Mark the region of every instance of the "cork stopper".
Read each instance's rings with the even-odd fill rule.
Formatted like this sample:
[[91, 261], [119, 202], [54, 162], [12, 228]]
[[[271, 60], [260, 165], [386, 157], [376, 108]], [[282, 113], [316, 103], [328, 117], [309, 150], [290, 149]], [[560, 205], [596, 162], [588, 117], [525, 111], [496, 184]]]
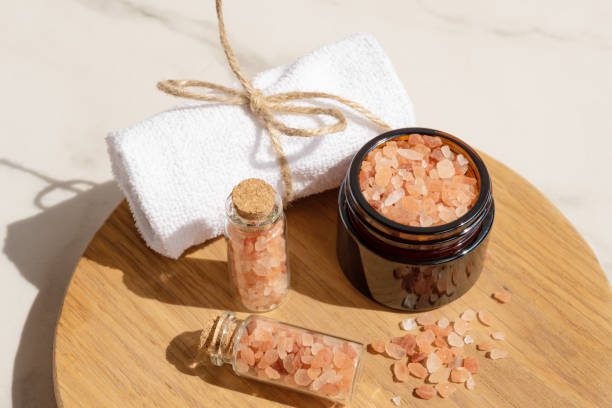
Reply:
[[237, 213], [242, 217], [249, 220], [260, 220], [265, 218], [274, 210], [276, 192], [272, 186], [263, 180], [255, 178], [250, 178], [242, 181], [234, 187], [231, 194], [232, 202]]

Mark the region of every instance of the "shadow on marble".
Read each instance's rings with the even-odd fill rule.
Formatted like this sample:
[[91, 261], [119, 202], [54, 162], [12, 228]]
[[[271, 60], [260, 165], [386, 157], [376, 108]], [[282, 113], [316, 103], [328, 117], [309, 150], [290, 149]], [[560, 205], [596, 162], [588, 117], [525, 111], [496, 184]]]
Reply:
[[[37, 288], [39, 292], [31, 307], [24, 325], [13, 368], [12, 398], [14, 407], [56, 407], [53, 386], [52, 353], [56, 321], [68, 283], [77, 262], [92, 236], [120, 200], [122, 195], [113, 180], [100, 184], [84, 180], [58, 180], [5, 159], [0, 159], [0, 164], [15, 171], [29, 174], [48, 183], [33, 199], [35, 206], [41, 210], [37, 215], [7, 225], [6, 237], [3, 251], [25, 279]], [[59, 191], [72, 196], [53, 204], [46, 204], [48, 196]]]

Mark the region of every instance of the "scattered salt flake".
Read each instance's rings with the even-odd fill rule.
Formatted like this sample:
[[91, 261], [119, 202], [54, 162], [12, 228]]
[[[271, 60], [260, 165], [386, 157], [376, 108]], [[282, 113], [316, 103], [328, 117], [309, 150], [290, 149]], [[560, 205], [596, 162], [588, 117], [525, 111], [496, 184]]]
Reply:
[[466, 368], [462, 367], [456, 367], [458, 368], [454, 368], [451, 370], [450, 379], [451, 381], [457, 383], [462, 383], [466, 381], [469, 377], [470, 373]]
[[414, 318], [406, 318], [408, 319], [404, 319], [400, 322], [400, 326], [402, 330], [409, 331], [413, 330], [417, 327], [416, 322]]
[[391, 398], [391, 401], [394, 405], [399, 407], [401, 404], [401, 397], [397, 395], [396, 395]]
[[465, 385], [466, 389], [470, 390], [474, 390], [476, 383], [472, 375], [466, 380]]
[[481, 310], [482, 311], [478, 311], [477, 315], [478, 319], [482, 324], [486, 326], [490, 326], [492, 325], [491, 318], [488, 312]]
[[500, 349], [493, 348], [488, 354], [488, 357], [493, 360], [506, 358], [508, 356], [508, 352], [504, 350]]
[[474, 357], [470, 356], [464, 358], [462, 363], [464, 368], [468, 370], [471, 374], [475, 374], [479, 371], [480, 365], [478, 359]]
[[436, 393], [436, 391], [432, 386], [428, 385], [422, 385], [420, 386], [415, 388], [414, 391], [416, 396], [422, 399], [428, 400], [434, 397]]
[[453, 385], [449, 383], [440, 383], [435, 386], [436, 390], [440, 396], [440, 397], [445, 398], [449, 397], [451, 395], [456, 391], [456, 387]]
[[486, 341], [480, 343], [476, 346], [478, 350], [483, 351], [491, 351], [494, 347], [493, 343], [491, 342]]
[[465, 345], [466, 344], [470, 344], [474, 343], [474, 339], [470, 335], [466, 335], [463, 340], [464, 340]]
[[464, 320], [460, 318], [455, 320], [453, 324], [453, 328], [456, 333], [460, 335], [464, 335], [469, 329], [469, 323]]
[[505, 290], [501, 290], [499, 291], [493, 292], [492, 297], [496, 300], [501, 303], [508, 303], [511, 299], [512, 296], [511, 293]]
[[466, 321], [468, 322], [474, 320], [476, 317], [476, 313], [475, 311], [471, 309], [466, 309], [461, 315], [461, 319]]
[[430, 353], [426, 361], [426, 366], [428, 373], [432, 373], [438, 370], [442, 365], [442, 363], [439, 357], [434, 353]]
[[430, 374], [428, 378], [428, 382], [433, 384], [442, 383], [448, 382], [448, 380], [451, 370], [450, 368], [441, 367], [436, 371], [435, 372]]
[[416, 318], [416, 322], [420, 325], [422, 326], [431, 325], [435, 323], [435, 319], [433, 315], [431, 313], [427, 312], [420, 315]]
[[371, 350], [377, 353], [383, 353], [385, 350], [385, 346], [386, 342], [383, 340], [377, 340], [370, 343], [370, 346]]
[[410, 374], [407, 366], [405, 362], [403, 361], [396, 361], [393, 365], [393, 372], [395, 377], [397, 381], [402, 382], [406, 381], [408, 378]]
[[399, 360], [405, 357], [406, 353], [405, 349], [401, 346], [397, 344], [391, 342], [387, 342], [385, 345], [385, 352], [389, 357], [394, 359]]
[[500, 340], [500, 341], [505, 339], [505, 333], [502, 331], [496, 331], [491, 333], [491, 338], [493, 338], [495, 340]]
[[443, 318], [439, 319], [437, 323], [438, 327], [442, 328], [443, 329], [449, 326], [449, 320], [445, 317], [441, 317]]
[[447, 341], [450, 346], [457, 347], [463, 347], [464, 343], [463, 338], [456, 333], [455, 332], [451, 332], [447, 337]]
[[427, 375], [427, 369], [420, 363], [419, 363], [412, 362], [407, 365], [409, 373], [413, 376], [420, 379], [424, 379]]

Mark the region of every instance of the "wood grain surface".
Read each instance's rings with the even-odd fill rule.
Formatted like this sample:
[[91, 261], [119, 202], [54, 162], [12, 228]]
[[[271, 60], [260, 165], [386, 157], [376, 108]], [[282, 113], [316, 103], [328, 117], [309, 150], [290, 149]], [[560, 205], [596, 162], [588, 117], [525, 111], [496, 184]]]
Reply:
[[[120, 205], [96, 234], [78, 264], [66, 295], [57, 327], [54, 356], [56, 396], [60, 407], [244, 407], [287, 406], [313, 407], [330, 405], [322, 400], [236, 377], [228, 366], [220, 368], [206, 364], [195, 369], [190, 367], [203, 322], [223, 310], [237, 310], [240, 318], [246, 315], [233, 301], [228, 283], [225, 242], [219, 238], [189, 251], [178, 261], [167, 259], [148, 249], [137, 233], [126, 203]], [[474, 392], [461, 388], [448, 399], [418, 400], [411, 393], [420, 380], [394, 383], [390, 368], [392, 361], [378, 355], [365, 354], [362, 372], [351, 407], [393, 407], [390, 398], [400, 394], [403, 406], [490, 407], [608, 407], [612, 400], [612, 298], [609, 284], [592, 252], [570, 224], [535, 188], [502, 164], [484, 156], [492, 176], [497, 210], [484, 272], [475, 286], [462, 298], [433, 312], [437, 316], [456, 317], [464, 308], [487, 309], [494, 317], [493, 329], [506, 331], [507, 337], [503, 347], [509, 351], [508, 359], [491, 361], [478, 352], [482, 371], [475, 376], [477, 384]], [[401, 334], [397, 323], [409, 314], [386, 310], [358, 293], [344, 277], [335, 258], [336, 190], [296, 202], [288, 212], [289, 237], [292, 289], [285, 304], [266, 316], [364, 342]], [[504, 285], [514, 293], [510, 304], [497, 304], [489, 295]], [[482, 340], [489, 332], [475, 324], [474, 337]]]

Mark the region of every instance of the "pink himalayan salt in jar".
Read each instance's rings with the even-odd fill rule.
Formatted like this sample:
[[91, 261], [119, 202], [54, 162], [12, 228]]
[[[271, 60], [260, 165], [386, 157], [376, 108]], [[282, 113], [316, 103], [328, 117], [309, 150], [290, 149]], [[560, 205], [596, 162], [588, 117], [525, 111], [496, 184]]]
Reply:
[[290, 275], [287, 262], [286, 223], [280, 197], [267, 182], [257, 179], [247, 179], [237, 185], [228, 198], [226, 204], [227, 221], [225, 234], [227, 242], [228, 260], [231, 281], [238, 299], [247, 310], [258, 312], [264, 312], [277, 308], [288, 292]]
[[358, 375], [360, 359], [364, 348], [360, 343], [310, 330], [256, 315], [252, 315], [243, 320], [237, 319], [233, 313], [227, 312], [214, 320], [202, 333], [202, 346], [214, 365], [230, 364], [237, 375], [320, 397], [336, 402], [345, 403], [350, 400]]
[[[338, 204], [337, 256], [342, 270], [354, 287], [371, 299], [390, 308], [412, 312], [430, 310], [447, 304], [462, 296], [474, 285], [483, 270], [488, 241], [494, 220], [495, 209], [491, 181], [486, 165], [477, 152], [464, 141], [448, 133], [426, 128], [406, 128], [386, 132], [367, 142], [354, 156], [339, 191]], [[388, 146], [416, 151], [419, 155], [404, 151], [408, 161], [401, 160], [390, 150], [386, 156], [390, 161], [383, 160], [380, 164], [392, 169], [379, 183], [366, 184], [386, 187], [379, 197], [372, 197], [373, 191], [362, 188], [371, 175], [364, 176], [362, 163], [369, 157], [376, 161], [376, 153]], [[442, 165], [440, 174], [437, 164], [449, 155], [453, 167]], [[423, 164], [424, 159], [433, 154], [437, 156]], [[393, 197], [394, 191], [400, 187], [404, 189]], [[417, 182], [417, 178], [426, 181], [428, 176], [430, 183]], [[461, 198], [459, 192], [472, 193]], [[403, 180], [390, 181], [396, 175]], [[441, 151], [445, 144], [450, 151]], [[434, 167], [438, 174], [430, 175]], [[454, 208], [454, 216], [448, 212]], [[382, 206], [381, 195], [385, 202]]]

